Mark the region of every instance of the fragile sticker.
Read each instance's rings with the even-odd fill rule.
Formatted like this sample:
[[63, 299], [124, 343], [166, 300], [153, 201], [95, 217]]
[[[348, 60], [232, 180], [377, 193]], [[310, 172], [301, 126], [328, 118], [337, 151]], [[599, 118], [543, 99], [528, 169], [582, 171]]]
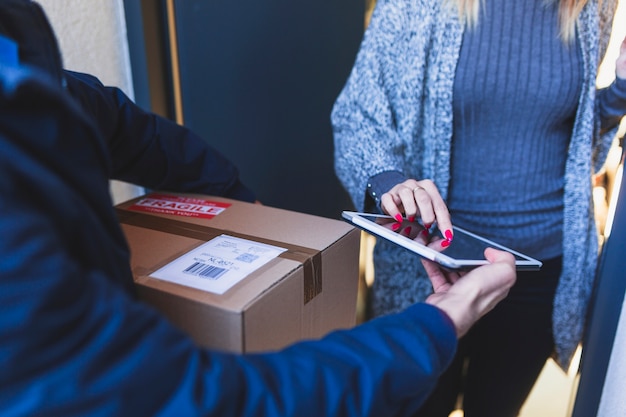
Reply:
[[130, 210], [188, 217], [193, 217], [210, 219], [218, 215], [231, 205], [230, 203], [217, 202], [198, 198], [160, 194], [149, 194], [126, 209]]

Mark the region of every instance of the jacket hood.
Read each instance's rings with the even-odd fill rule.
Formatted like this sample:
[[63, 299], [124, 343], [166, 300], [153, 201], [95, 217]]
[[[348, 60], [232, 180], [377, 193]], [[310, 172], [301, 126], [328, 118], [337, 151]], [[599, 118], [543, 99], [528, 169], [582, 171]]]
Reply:
[[62, 60], [57, 40], [50, 24], [41, 6], [32, 0], [0, 0], [0, 35], [16, 43], [19, 65], [31, 66], [44, 71], [60, 84], [63, 85], [63, 71]]

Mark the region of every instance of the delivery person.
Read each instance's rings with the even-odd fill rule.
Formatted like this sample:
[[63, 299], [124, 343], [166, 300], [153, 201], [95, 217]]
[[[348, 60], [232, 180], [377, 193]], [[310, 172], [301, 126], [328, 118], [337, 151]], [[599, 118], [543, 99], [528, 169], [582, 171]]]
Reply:
[[233, 166], [188, 130], [141, 110], [116, 89], [103, 87], [94, 77], [62, 71], [60, 54], [52, 31], [39, 5], [28, 0], [0, 0], [0, 343], [0, 415], [7, 416], [299, 416], [406, 416], [418, 409], [454, 355], [458, 337], [505, 296], [515, 280], [512, 256], [492, 249], [485, 254], [491, 263], [462, 276], [444, 273], [432, 264], [426, 264], [436, 291], [431, 298], [400, 313], [376, 319], [350, 330], [335, 331], [319, 341], [300, 342], [275, 353], [233, 354], [202, 349], [158, 313], [135, 298], [129, 262], [129, 252], [109, 195], [109, 180], [115, 178], [154, 188], [215, 194], [251, 201], [256, 197], [242, 185]]

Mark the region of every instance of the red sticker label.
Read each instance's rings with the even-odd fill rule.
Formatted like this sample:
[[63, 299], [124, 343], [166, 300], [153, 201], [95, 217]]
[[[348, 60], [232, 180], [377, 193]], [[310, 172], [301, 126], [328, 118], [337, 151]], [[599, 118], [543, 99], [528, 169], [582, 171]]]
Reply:
[[232, 204], [227, 203], [217, 202], [202, 199], [187, 197], [156, 194], [151, 194], [127, 208], [131, 210], [181, 216], [189, 217], [212, 218], [219, 214]]

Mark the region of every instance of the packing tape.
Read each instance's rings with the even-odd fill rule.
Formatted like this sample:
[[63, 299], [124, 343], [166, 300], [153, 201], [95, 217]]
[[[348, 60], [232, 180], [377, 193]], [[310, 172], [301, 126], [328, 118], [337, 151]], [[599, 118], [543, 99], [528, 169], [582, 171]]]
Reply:
[[279, 257], [296, 261], [302, 263], [304, 275], [304, 305], [310, 301], [322, 291], [322, 262], [321, 251], [310, 248], [264, 238], [244, 234], [229, 230], [221, 229], [180, 221], [174, 219], [157, 216], [142, 212], [126, 210], [118, 207], [116, 210], [119, 221], [125, 224], [163, 232], [191, 238], [203, 241], [208, 241], [222, 234], [226, 234], [236, 237], [280, 247], [287, 249]]

